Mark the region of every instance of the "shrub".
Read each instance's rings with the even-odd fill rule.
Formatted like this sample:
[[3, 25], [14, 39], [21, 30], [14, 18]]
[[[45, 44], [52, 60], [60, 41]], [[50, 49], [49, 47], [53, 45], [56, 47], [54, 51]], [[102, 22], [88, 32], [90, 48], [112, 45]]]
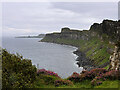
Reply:
[[56, 80], [54, 83], [55, 86], [57, 87], [63, 85], [73, 85], [73, 83], [69, 80]]
[[108, 72], [107, 72], [101, 76], [104, 78], [112, 80], [119, 79], [120, 79], [120, 71], [118, 70], [112, 70]]
[[93, 79], [91, 82], [92, 87], [93, 86], [97, 86], [101, 84], [102, 84], [102, 82], [96, 79]]
[[41, 74], [54, 76], [57, 77], [59, 77], [60, 78], [57, 73], [55, 73], [51, 71], [43, 69], [39, 69], [37, 72], [37, 75]]
[[80, 82], [81, 81], [85, 78], [84, 75], [81, 75], [75, 72], [71, 75], [71, 76], [67, 78], [68, 80], [73, 81], [76, 83], [76, 82]]
[[31, 60], [23, 59], [23, 57], [18, 54], [17, 55], [8, 53], [7, 51], [3, 49], [2, 54], [2, 87], [5, 88], [21, 88], [28, 87], [32, 87], [32, 83], [36, 80], [36, 67], [32, 65], [32, 64]]
[[80, 74], [79, 74], [75, 72], [69, 77], [68, 76], [68, 80], [75, 81], [73, 82], [78, 82], [88, 79], [92, 80], [93, 79], [96, 77], [96, 79], [102, 79], [102, 75], [107, 72], [107, 70], [102, 68], [99, 68], [95, 69], [90, 70], [92, 71], [87, 71], [83, 72]]
[[50, 84], [54, 84], [55, 80], [58, 80], [58, 78], [54, 76], [46, 75], [40, 75], [40, 78], [45, 81], [43, 82], [47, 85]]
[[103, 76], [101, 75], [107, 72], [107, 70], [102, 68], [98, 68], [96, 69], [92, 69], [91, 71], [87, 71], [84, 73], [83, 74], [86, 80], [87, 79], [92, 79], [96, 77], [97, 76]]

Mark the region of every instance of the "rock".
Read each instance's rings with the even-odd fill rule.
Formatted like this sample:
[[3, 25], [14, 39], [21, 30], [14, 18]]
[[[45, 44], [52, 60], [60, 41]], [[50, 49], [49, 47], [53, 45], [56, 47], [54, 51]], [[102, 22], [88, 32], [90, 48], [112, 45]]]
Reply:
[[[106, 34], [107, 36], [105, 38], [109, 39], [109, 43], [113, 43], [118, 40], [120, 40], [120, 21], [104, 20], [103, 21], [103, 22], [99, 24], [98, 23], [94, 23], [90, 28], [90, 31], [93, 32], [99, 33], [98, 37], [99, 36], [103, 35], [101, 34]], [[100, 38], [104, 40], [104, 37], [102, 37]]]
[[[116, 44], [115, 47], [113, 54], [111, 55], [109, 59], [110, 59], [110, 63], [109, 70], [119, 70], [120, 68], [120, 44]], [[118, 43], [119, 43], [119, 42], [118, 41]]]

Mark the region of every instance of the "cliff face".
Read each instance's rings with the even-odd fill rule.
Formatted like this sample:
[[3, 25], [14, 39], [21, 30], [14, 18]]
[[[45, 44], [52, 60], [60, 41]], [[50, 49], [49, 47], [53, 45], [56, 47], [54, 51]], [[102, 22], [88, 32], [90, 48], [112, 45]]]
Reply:
[[[72, 30], [68, 28], [62, 28], [60, 33], [56, 33], [46, 34], [46, 36], [40, 41], [56, 43], [65, 44], [76, 46], [80, 49], [77, 50], [84, 52], [85, 53], [87, 58], [91, 61], [93, 66], [108, 68], [110, 63], [109, 58], [111, 54], [114, 50], [114, 44], [115, 42], [120, 40], [120, 21], [104, 20], [102, 23], [98, 24], [99, 23], [94, 23], [90, 28], [90, 30], [82, 30], [84, 31], [76, 30]], [[81, 62], [78, 62], [79, 65], [81, 65]]]
[[95, 23], [91, 26], [90, 31], [92, 32], [96, 32], [100, 35], [104, 34], [108, 35], [109, 38], [108, 39], [114, 42], [115, 41], [116, 41], [120, 40], [120, 21], [104, 20], [103, 22], [99, 24], [97, 23]]
[[110, 41], [108, 42], [113, 42], [113, 43], [119, 40], [120, 40], [120, 21], [104, 20], [102, 23], [98, 24], [99, 23], [94, 23], [90, 28], [90, 30], [85, 30], [81, 31], [77, 30], [72, 30], [68, 28], [62, 28], [61, 33], [57, 33], [47, 34], [46, 37], [48, 37], [53, 38], [51, 37], [58, 38], [64, 38], [73, 39], [77, 39], [88, 40], [92, 38], [90, 37], [96, 36], [102, 40], [106, 39]]
[[81, 31], [77, 30], [72, 30], [68, 28], [62, 28], [60, 33], [56, 33], [46, 34], [46, 37], [44, 38], [49, 38], [47, 37], [52, 38], [59, 38], [72, 39], [77, 39], [88, 40], [89, 37], [90, 39], [89, 32], [90, 31], [85, 30]]

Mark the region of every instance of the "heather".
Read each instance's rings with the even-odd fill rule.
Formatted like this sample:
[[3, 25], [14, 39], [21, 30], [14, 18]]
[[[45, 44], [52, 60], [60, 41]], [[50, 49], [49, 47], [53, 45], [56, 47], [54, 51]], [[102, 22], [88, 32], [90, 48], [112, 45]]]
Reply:
[[2, 87], [5, 88], [106, 88], [104, 87], [111, 88], [118, 88], [120, 79], [120, 71], [116, 70], [107, 70], [103, 68], [99, 68], [93, 69], [89, 71], [83, 71], [80, 73], [76, 73], [75, 71], [72, 75], [65, 79], [61, 78], [58, 74], [53, 71], [48, 70], [44, 69], [38, 69], [33, 65], [32, 64], [31, 60], [25, 59], [20, 55], [18, 54], [11, 54], [5, 50], [3, 48], [2, 56], [3, 60], [2, 61], [2, 82]]
[[120, 78], [120, 71], [118, 70], [113, 70], [109, 71], [105, 69], [101, 68], [95, 68], [97, 69], [93, 69], [89, 71], [84, 71], [81, 73], [80, 74], [75, 72], [69, 77], [67, 79], [74, 82], [75, 83], [84, 82], [82, 81], [89, 80], [91, 85], [92, 86], [95, 87], [93, 86], [98, 86], [102, 84], [103, 82], [111, 80], [112, 81], [118, 80], [119, 82]]
[[37, 74], [38, 75], [42, 74], [45, 75], [49, 75], [54, 76], [60, 78], [57, 73], [54, 73], [53, 71], [42, 69], [38, 69]]

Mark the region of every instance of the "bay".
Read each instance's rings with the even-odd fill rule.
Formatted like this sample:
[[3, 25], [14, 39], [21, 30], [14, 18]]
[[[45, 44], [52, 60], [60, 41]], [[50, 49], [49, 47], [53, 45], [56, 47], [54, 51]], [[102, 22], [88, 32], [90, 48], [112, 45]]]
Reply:
[[[40, 38], [22, 38], [4, 37], [2, 41], [2, 47], [7, 49], [10, 53], [18, 53], [23, 56], [23, 57], [31, 60], [33, 65], [37, 65], [35, 66], [39, 68], [39, 69], [43, 69], [44, 67], [44, 69], [54, 71], [56, 74], [57, 72], [59, 76], [63, 78], [67, 78], [69, 76], [74, 72], [76, 72], [80, 73], [82, 70], [82, 66], [80, 69], [77, 65], [75, 59], [76, 61], [77, 56], [74, 54], [72, 53], [78, 48], [71, 46], [67, 45], [63, 45], [50, 43], [42, 42], [37, 42], [41, 40]], [[38, 65], [40, 66], [37, 66]]]

